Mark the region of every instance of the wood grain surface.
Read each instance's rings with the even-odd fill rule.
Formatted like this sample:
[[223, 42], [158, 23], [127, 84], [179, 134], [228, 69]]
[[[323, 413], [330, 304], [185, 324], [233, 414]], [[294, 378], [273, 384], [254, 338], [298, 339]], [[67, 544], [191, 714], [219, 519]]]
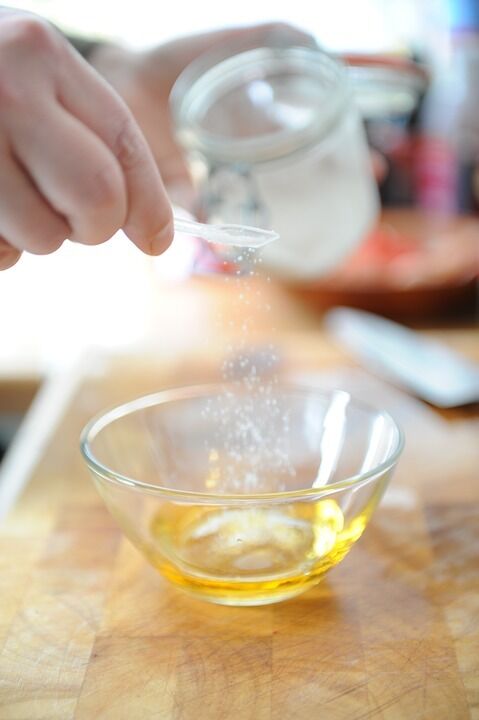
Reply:
[[[19, 500], [0, 532], [0, 719], [5, 720], [107, 719], [210, 720], [479, 720], [479, 416], [478, 407], [442, 414], [354, 367], [322, 332], [320, 319], [267, 283], [253, 283], [249, 290], [259, 298], [247, 341], [255, 348], [272, 339], [279, 350], [281, 372], [296, 372], [322, 383], [346, 387], [391, 411], [405, 428], [407, 446], [393, 482], [365, 534], [346, 559], [316, 588], [293, 600], [272, 606], [240, 609], [217, 606], [189, 598], [167, 584], [144, 560], [121, 534], [96, 493], [78, 449], [78, 437], [84, 422], [100, 409], [150, 391], [215, 378], [222, 357], [239, 332], [242, 317], [251, 318], [251, 306], [237, 304], [231, 284], [205, 279], [158, 293], [158, 334], [143, 357], [93, 358], [84, 379]], [[478, 338], [474, 329], [430, 331], [450, 345], [479, 360]]]

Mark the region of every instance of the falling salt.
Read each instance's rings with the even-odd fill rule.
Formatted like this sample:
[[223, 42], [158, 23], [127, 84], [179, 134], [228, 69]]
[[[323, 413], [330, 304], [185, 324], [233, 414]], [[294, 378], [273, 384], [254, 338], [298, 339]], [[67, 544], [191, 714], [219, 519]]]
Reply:
[[285, 489], [288, 476], [295, 475], [289, 456], [290, 428], [290, 411], [276, 394], [279, 380], [277, 369], [279, 361], [278, 353], [272, 342], [260, 347], [252, 346], [251, 327], [255, 312], [271, 312], [271, 306], [263, 300], [261, 290], [255, 283], [258, 278], [257, 266], [262, 262], [257, 250], [250, 248], [243, 249], [236, 259], [239, 266], [235, 274], [226, 278], [232, 293], [236, 292], [235, 302], [243, 308], [241, 321], [230, 320], [228, 324], [235, 331], [235, 343], [226, 345], [224, 358], [221, 368], [222, 378], [231, 387], [205, 402], [203, 417], [211, 429], [208, 435], [210, 463], [208, 477], [216, 492], [246, 493], [275, 491]]

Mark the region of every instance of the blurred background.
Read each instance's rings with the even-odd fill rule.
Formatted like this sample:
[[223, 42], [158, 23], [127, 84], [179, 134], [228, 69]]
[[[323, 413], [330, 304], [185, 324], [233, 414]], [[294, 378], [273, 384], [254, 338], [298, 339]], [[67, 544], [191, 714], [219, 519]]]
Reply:
[[[111, 0], [72, 2], [61, 0], [27, 0], [10, 5], [39, 13], [70, 34], [117, 42], [139, 50], [188, 34], [210, 29], [274, 21], [288, 22], [311, 33], [323, 48], [348, 58], [376, 165], [382, 204], [392, 213], [362, 245], [356, 254], [326, 278], [291, 288], [301, 299], [320, 309], [337, 303], [357, 305], [412, 321], [421, 308], [442, 318], [445, 310], [473, 314], [477, 295], [479, 178], [479, 5], [476, 0], [362, 0], [296, 0], [290, 3], [244, 0], [238, 6], [207, 0], [196, 4], [177, 2], [166, 5], [139, 0], [131, 4]], [[130, 350], [151, 342], [153, 327], [157, 327], [156, 342], [159, 349], [168, 337], [168, 326], [178, 321], [179, 306], [174, 318], [156, 302], [158, 285], [184, 281], [193, 271], [204, 272], [191, 244], [178, 242], [163, 257], [153, 260], [142, 255], [120, 233], [111, 242], [93, 249], [66, 243], [60, 251], [48, 257], [24, 256], [16, 267], [0, 275], [0, 296], [2, 339], [0, 346], [0, 376], [45, 375], [72, 362], [86, 347], [107, 350]]]
[[28, 0], [8, 4], [42, 14], [71, 32], [124, 42], [133, 47], [140, 48], [153, 45], [175, 37], [211, 29], [281, 20], [303, 27], [316, 36], [322, 45], [332, 51], [358, 51], [377, 52], [381, 51], [408, 52], [415, 47], [423, 49], [437, 41], [432, 37], [441, 27], [448, 11], [443, 0], [387, 0], [338, 0], [333, 3], [321, 0], [313, 4], [305, 0], [279, 4], [270, 0], [264, 0], [260, 3], [246, 0], [236, 9], [229, 3], [206, 0], [196, 6], [179, 2], [165, 7], [147, 0], [137, 0], [133, 5], [106, 0], [100, 3], [90, 0], [80, 3], [57, 0]]

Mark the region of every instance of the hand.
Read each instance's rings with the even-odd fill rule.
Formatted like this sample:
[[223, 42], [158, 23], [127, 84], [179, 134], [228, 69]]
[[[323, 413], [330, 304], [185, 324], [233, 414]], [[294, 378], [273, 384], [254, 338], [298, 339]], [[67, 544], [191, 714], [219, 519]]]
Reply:
[[134, 52], [110, 45], [100, 46], [91, 58], [92, 64], [110, 83], [130, 107], [150, 146], [171, 199], [179, 204], [192, 209], [193, 194], [189, 174], [181, 150], [175, 141], [174, 130], [169, 108], [169, 96], [174, 83], [182, 70], [200, 55], [215, 48], [223, 47], [232, 52], [236, 46], [241, 49], [271, 43], [316, 45], [314, 39], [305, 33], [286, 24], [274, 23], [256, 26], [216, 31], [176, 40], [143, 52]]
[[23, 250], [39, 254], [55, 251], [66, 238], [85, 244], [98, 244], [108, 239], [121, 227], [138, 247], [150, 254], [159, 254], [170, 244], [173, 234], [172, 212], [153, 156], [129, 109], [106, 82], [88, 65], [53, 27], [33, 15], [16, 11], [0, 10], [0, 270], [14, 265]]

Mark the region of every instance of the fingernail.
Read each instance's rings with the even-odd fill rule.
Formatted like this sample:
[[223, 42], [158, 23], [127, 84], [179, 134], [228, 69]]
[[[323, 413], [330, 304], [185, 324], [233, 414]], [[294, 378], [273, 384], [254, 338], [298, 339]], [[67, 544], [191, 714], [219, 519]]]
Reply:
[[173, 239], [174, 233], [173, 221], [169, 221], [162, 229], [162, 230], [153, 237], [150, 242], [150, 255], [158, 255], [164, 252], [170, 245]]

